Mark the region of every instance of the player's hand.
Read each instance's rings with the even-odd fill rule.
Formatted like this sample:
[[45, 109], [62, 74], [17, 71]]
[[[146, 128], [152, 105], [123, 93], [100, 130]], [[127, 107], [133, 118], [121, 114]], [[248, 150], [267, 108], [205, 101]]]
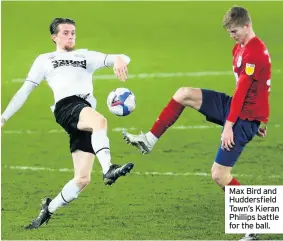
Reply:
[[258, 136], [262, 138], [266, 136], [267, 134], [267, 126], [263, 126], [265, 127], [261, 127], [258, 129], [257, 136]]
[[226, 123], [224, 127], [224, 129], [221, 136], [221, 148], [224, 150], [231, 151], [229, 150], [233, 148], [233, 145], [235, 145], [234, 140], [234, 136], [232, 126], [234, 126]]
[[114, 68], [113, 66], [114, 73], [117, 78], [122, 81], [126, 81], [128, 77], [128, 73], [127, 64], [122, 58], [123, 57], [117, 56], [114, 63]]

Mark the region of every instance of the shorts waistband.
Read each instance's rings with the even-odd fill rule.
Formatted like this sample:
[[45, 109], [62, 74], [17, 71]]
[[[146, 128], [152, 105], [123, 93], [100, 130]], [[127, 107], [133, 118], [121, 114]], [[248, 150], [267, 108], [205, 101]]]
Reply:
[[89, 95], [90, 97], [90, 93], [86, 94], [81, 94], [75, 95], [78, 97], [83, 99], [87, 99], [88, 97]]
[[63, 105], [67, 105], [79, 100], [78, 98], [80, 98], [82, 102], [83, 102], [88, 105], [91, 106], [91, 104], [86, 100], [87, 98], [90, 94], [78, 94], [80, 95], [75, 95], [66, 97], [58, 101], [55, 105], [55, 111], [56, 113], [56, 109], [60, 109]]

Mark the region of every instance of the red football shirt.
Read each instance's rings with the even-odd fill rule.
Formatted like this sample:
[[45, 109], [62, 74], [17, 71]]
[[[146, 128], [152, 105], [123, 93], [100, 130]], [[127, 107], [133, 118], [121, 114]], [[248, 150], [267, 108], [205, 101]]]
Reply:
[[270, 57], [265, 45], [258, 37], [253, 37], [244, 47], [237, 43], [233, 49], [233, 69], [236, 80], [236, 88], [233, 95], [229, 114], [227, 118], [228, 121], [235, 122], [238, 118], [252, 120], [257, 120], [261, 122], [267, 123], [269, 115], [269, 94], [271, 82], [271, 62]]

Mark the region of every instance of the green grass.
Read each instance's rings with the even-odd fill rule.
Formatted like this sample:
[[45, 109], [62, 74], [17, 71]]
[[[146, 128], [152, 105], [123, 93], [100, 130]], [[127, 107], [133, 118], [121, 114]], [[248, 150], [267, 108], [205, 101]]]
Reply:
[[[219, 144], [220, 128], [176, 130], [171, 128], [159, 142], [151, 155], [145, 156], [139, 155], [137, 151], [124, 143], [120, 133], [110, 131], [117, 127], [136, 127], [136, 131], [149, 129], [162, 109], [180, 86], [204, 87], [232, 94], [236, 82], [231, 71], [231, 76], [219, 76], [130, 79], [126, 84], [111, 80], [95, 80], [95, 94], [98, 100], [98, 111], [104, 114], [108, 121], [113, 162], [120, 163], [132, 160], [135, 164], [135, 172], [140, 172], [141, 176], [134, 173], [120, 180], [112, 187], [108, 188], [103, 185], [100, 166], [96, 161], [91, 183], [76, 201], [56, 213], [48, 225], [36, 231], [26, 231], [22, 228], [37, 215], [41, 198], [48, 195], [54, 197], [72, 176], [72, 172], [58, 172], [60, 168], [73, 168], [68, 146], [68, 137], [64, 132], [49, 134], [48, 130], [61, 129], [56, 123], [49, 106], [53, 104], [53, 95], [46, 83], [41, 84], [31, 95], [26, 103], [18, 113], [7, 122], [2, 138], [2, 239], [16, 240], [23, 239], [49, 240], [102, 239], [187, 239], [216, 240], [239, 239], [242, 235], [229, 235], [224, 233], [224, 193], [208, 176], [182, 175], [177, 176], [155, 175], [146, 175], [145, 172], [158, 172], [191, 173], [204, 172], [209, 173]], [[48, 26], [54, 17], [63, 16], [74, 18], [77, 23], [77, 47], [91, 49], [107, 53], [125, 53], [133, 59], [128, 69], [131, 74], [146, 73], [170, 72], [226, 71], [231, 70], [231, 51], [233, 43], [221, 26], [222, 15], [234, 2], [121, 2], [2, 2], [2, 112], [21, 84], [12, 81], [25, 77], [36, 56], [41, 53], [54, 51], [54, 47], [49, 35]], [[272, 56], [273, 71], [271, 98], [271, 114], [268, 135], [265, 139], [256, 138], [246, 149], [232, 172], [243, 175], [238, 178], [241, 183], [252, 185], [283, 185], [283, 172], [282, 155], [283, 151], [282, 132], [282, 82], [283, 50], [280, 32], [283, 22], [281, 15], [283, 2], [239, 2], [250, 10], [253, 20], [256, 33], [265, 41]], [[112, 89], [123, 86], [131, 89], [137, 97], [137, 108], [130, 116], [123, 118], [116, 117], [107, 110], [106, 101], [107, 95]], [[209, 125], [201, 115], [187, 109], [175, 125]], [[38, 171], [11, 169], [11, 166], [23, 166], [53, 168], [58, 171]], [[37, 130], [39, 134], [8, 134], [10, 130]], [[283, 235], [262, 235], [263, 239], [283, 239]], [[112, 69], [103, 69], [95, 74], [112, 74]]]

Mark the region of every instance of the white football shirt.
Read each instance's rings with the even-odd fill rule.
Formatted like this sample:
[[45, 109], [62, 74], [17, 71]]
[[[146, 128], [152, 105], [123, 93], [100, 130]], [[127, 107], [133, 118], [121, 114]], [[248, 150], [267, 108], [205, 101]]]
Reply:
[[53, 52], [39, 55], [36, 59], [31, 68], [26, 79], [34, 84], [39, 85], [41, 81], [45, 79], [53, 92], [55, 103], [64, 98], [70, 96], [80, 94], [93, 94], [93, 85], [92, 78], [93, 72], [103, 67], [107, 67], [107, 63], [106, 60], [107, 54], [93, 51], [89, 51], [85, 49], [81, 49], [69, 52]]

